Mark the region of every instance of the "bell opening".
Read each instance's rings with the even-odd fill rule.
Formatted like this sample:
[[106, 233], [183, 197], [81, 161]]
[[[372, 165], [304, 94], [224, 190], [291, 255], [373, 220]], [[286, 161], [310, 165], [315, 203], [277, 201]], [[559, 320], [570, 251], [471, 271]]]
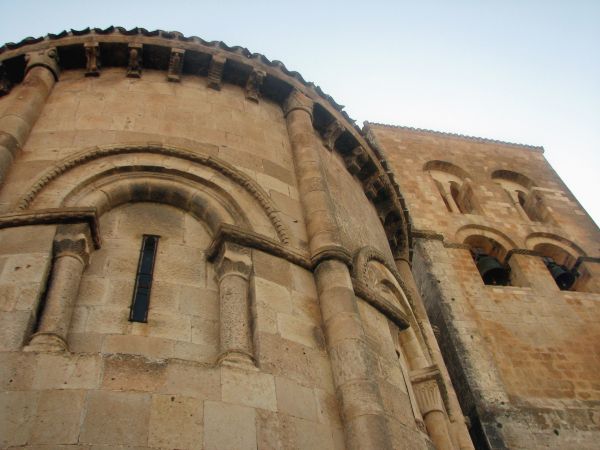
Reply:
[[499, 262], [500, 261], [496, 258], [480, 252], [474, 252], [474, 256], [477, 268], [485, 285], [492, 285], [505, 286], [510, 284], [510, 270]]
[[576, 275], [566, 267], [558, 264], [550, 258], [546, 257], [544, 261], [547, 267], [560, 290], [568, 290], [572, 287], [576, 280]]

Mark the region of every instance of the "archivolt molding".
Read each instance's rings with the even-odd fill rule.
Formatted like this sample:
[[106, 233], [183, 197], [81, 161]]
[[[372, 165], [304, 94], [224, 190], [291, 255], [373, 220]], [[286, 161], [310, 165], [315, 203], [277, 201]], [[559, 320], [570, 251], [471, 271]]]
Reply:
[[273, 225], [280, 240], [285, 244], [290, 244], [289, 232], [283, 222], [276, 206], [262, 188], [254, 181], [245, 174], [226, 162], [216, 158], [161, 144], [140, 144], [136, 145], [122, 145], [100, 146], [89, 148], [64, 159], [55, 166], [47, 171], [32, 185], [24, 196], [17, 202], [16, 210], [25, 210], [29, 207], [39, 193], [52, 181], [71, 169], [91, 161], [109, 156], [138, 153], [148, 153], [174, 157], [185, 160], [208, 167], [217, 171], [245, 189], [248, 193], [258, 201]]
[[385, 267], [392, 275], [399, 286], [401, 290], [400, 295], [403, 298], [399, 301], [407, 302], [404, 306], [409, 314], [418, 323], [414, 314], [415, 305], [406, 286], [395, 266], [389, 262], [387, 258], [378, 250], [369, 246], [365, 246], [355, 253], [352, 271], [352, 277], [358, 281], [362, 287], [366, 287], [369, 291], [373, 291], [372, 283], [369, 282], [368, 275], [368, 266], [369, 262], [374, 261], [379, 263]]

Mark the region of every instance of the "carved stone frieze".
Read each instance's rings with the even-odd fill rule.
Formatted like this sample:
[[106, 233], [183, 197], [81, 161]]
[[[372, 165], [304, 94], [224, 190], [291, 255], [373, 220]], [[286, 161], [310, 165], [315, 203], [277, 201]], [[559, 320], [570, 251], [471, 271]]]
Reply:
[[378, 198], [386, 186], [385, 179], [383, 175], [379, 174], [375, 174], [364, 181], [363, 185], [364, 191], [367, 197], [372, 201]]
[[96, 77], [100, 75], [100, 54], [99, 45], [97, 42], [85, 43], [84, 46], [86, 57], [86, 69], [85, 76], [90, 77]]
[[58, 59], [58, 53], [55, 47], [51, 47], [46, 49], [27, 53], [25, 57], [26, 63], [25, 73], [29, 72], [32, 68], [41, 66], [46, 68], [52, 72], [56, 80], [58, 80], [60, 73], [60, 69]]
[[333, 151], [335, 148], [335, 143], [337, 140], [345, 130], [345, 129], [341, 122], [335, 120], [329, 124], [326, 129], [324, 133], [323, 139], [325, 144], [328, 149]]
[[225, 57], [221, 55], [213, 55], [209, 66], [208, 77], [208, 87], [217, 90], [221, 89], [223, 73], [226, 61]]
[[143, 49], [142, 44], [132, 43], [128, 46], [129, 50], [129, 54], [127, 72], [127, 77], [134, 78], [140, 78], [142, 70], [142, 51]]
[[173, 82], [179, 82], [180, 80], [183, 67], [183, 62], [184, 58], [185, 50], [177, 48], [172, 48], [171, 51], [169, 65], [168, 67], [167, 80]]
[[228, 242], [224, 242], [215, 259], [215, 269], [219, 279], [229, 275], [237, 275], [247, 280], [250, 276], [252, 268], [252, 262], [250, 250], [239, 245]]
[[250, 74], [248, 80], [246, 84], [246, 98], [254, 102], [258, 102], [260, 97], [260, 88], [266, 75], [265, 71], [254, 69]]

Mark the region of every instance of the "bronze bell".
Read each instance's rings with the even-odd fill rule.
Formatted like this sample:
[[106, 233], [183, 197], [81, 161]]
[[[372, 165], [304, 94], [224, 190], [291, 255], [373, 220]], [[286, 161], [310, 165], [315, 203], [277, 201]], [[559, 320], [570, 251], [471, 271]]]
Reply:
[[569, 290], [575, 282], [575, 275], [564, 266], [562, 266], [552, 261], [548, 261], [546, 264], [554, 279], [556, 283], [561, 290]]
[[484, 255], [477, 258], [476, 266], [480, 273], [483, 280], [486, 285], [509, 285], [509, 270], [504, 266], [494, 257], [488, 255]]

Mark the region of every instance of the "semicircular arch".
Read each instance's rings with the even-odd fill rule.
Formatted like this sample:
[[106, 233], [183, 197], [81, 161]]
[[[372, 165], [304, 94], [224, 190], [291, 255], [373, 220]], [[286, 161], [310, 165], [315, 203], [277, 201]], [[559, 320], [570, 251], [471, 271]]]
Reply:
[[439, 171], [448, 173], [456, 176], [461, 179], [470, 178], [470, 177], [467, 171], [456, 165], [447, 161], [439, 160], [431, 160], [424, 164], [423, 171]]
[[552, 246], [557, 247], [565, 252], [575, 259], [581, 256], [587, 256], [584, 250], [576, 244], [569, 240], [561, 236], [552, 233], [542, 232], [535, 232], [528, 235], [525, 240], [526, 248], [536, 251], [544, 248], [544, 246]]
[[473, 236], [481, 236], [493, 240], [502, 246], [506, 252], [519, 246], [509, 237], [503, 232], [497, 229], [483, 225], [469, 224], [458, 229], [455, 234], [456, 242], [463, 243]]
[[[117, 145], [89, 148], [66, 158], [42, 174], [16, 204], [16, 209], [24, 210], [33, 208], [40, 204], [58, 207], [66, 202], [67, 197], [72, 197], [88, 186], [98, 181], [98, 174], [102, 173], [107, 177], [119, 170], [124, 178], [136, 173], [144, 172], [167, 175], [178, 179], [183, 183], [192, 183], [202, 190], [211, 190], [218, 193], [220, 197], [227, 198], [230, 205], [235, 205], [237, 197], [245, 197], [254, 205], [248, 208], [237, 207], [238, 212], [244, 211], [253, 216], [264, 216], [275, 237], [285, 244], [289, 244], [290, 240], [289, 232], [282, 219], [278, 208], [259, 184], [247, 175], [230, 164], [212, 156], [159, 144], [149, 145]], [[257, 231], [264, 231], [265, 227], [262, 223]], [[259, 210], [260, 214], [251, 214], [255, 210]]]

